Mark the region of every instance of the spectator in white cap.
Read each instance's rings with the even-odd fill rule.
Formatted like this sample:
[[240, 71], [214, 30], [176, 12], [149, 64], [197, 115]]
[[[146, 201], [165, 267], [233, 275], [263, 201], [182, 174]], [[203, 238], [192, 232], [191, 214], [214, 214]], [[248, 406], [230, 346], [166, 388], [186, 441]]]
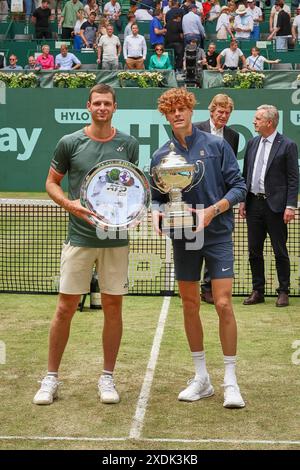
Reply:
[[242, 4], [240, 4], [236, 11], [236, 16], [234, 22], [233, 29], [236, 31], [235, 38], [241, 40], [249, 40], [250, 38], [251, 33], [253, 29], [253, 20], [252, 16], [248, 13], [246, 7]]
[[233, 35], [232, 30], [230, 24], [230, 19], [229, 8], [227, 5], [223, 5], [225, 6], [222, 6], [220, 15], [217, 22], [216, 29], [217, 35], [217, 39], [227, 39], [227, 35], [230, 35], [233, 40]]
[[292, 36], [295, 41], [297, 40], [297, 36], [298, 37], [298, 41], [300, 41], [300, 4], [299, 4], [296, 10], [296, 15], [293, 22], [292, 27]]
[[247, 0], [247, 13], [252, 17], [253, 21], [253, 29], [250, 36], [251, 39], [258, 40], [260, 39], [260, 28], [259, 23], [263, 21], [263, 16], [261, 8], [257, 7], [255, 1], [256, 0]]

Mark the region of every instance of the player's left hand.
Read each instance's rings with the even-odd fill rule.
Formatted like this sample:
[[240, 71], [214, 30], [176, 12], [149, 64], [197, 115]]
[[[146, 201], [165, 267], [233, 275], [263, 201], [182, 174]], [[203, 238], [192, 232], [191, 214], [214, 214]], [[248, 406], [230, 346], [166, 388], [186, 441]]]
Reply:
[[191, 212], [196, 213], [197, 226], [195, 232], [199, 232], [209, 225], [214, 217], [215, 214], [214, 209], [212, 206], [210, 206], [204, 209], [197, 209], [189, 208], [190, 213]]

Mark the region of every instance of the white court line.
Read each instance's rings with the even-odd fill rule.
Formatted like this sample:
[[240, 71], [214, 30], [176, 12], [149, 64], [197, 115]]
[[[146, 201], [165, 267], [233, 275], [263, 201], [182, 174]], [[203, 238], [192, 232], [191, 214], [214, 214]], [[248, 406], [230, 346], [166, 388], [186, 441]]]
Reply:
[[142, 387], [138, 400], [134, 417], [132, 423], [129, 435], [129, 438], [135, 439], [139, 439], [141, 435], [144, 419], [149, 398], [154, 375], [156, 365], [158, 357], [165, 324], [168, 313], [171, 297], [164, 297], [164, 299], [159, 318], [157, 327], [154, 338], [151, 352]]
[[[208, 444], [213, 443], [236, 444], [255, 444], [259, 445], [263, 444], [270, 445], [300, 445], [300, 441], [296, 440], [295, 441], [283, 440], [268, 440], [226, 439], [190, 439], [156, 438], [139, 438], [133, 440], [140, 442], [146, 442], [151, 443], [155, 442], [166, 443], [190, 443], [195, 444], [199, 443]], [[89, 441], [94, 442], [130, 442], [131, 439], [127, 437], [114, 438], [96, 437], [90, 437], [46, 436], [0, 436], [0, 440], [18, 440], [41, 441], [75, 441], [79, 442], [81, 441], [85, 442]]]

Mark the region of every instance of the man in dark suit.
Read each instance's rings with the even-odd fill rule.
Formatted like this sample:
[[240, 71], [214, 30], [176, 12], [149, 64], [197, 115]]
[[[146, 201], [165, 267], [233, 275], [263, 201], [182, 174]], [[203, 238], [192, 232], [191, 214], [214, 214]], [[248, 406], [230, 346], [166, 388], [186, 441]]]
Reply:
[[254, 120], [255, 131], [260, 135], [248, 141], [245, 155], [243, 175], [246, 181], [248, 192], [246, 202], [240, 204], [240, 216], [247, 219], [248, 233], [249, 259], [252, 274], [253, 290], [249, 297], [244, 301], [244, 305], [250, 305], [264, 302], [264, 291], [265, 283], [263, 249], [267, 234], [269, 234], [276, 261], [276, 267], [279, 284], [276, 307], [284, 307], [289, 304], [290, 262], [286, 244], [288, 235], [287, 224], [295, 218], [295, 211], [297, 207], [299, 183], [298, 152], [296, 143], [276, 131], [279, 118], [277, 109], [270, 105], [262, 105], [257, 108]]
[[[239, 140], [239, 134], [227, 126], [227, 123], [234, 108], [234, 102], [228, 95], [222, 94], [217, 94], [213, 99], [209, 105], [210, 117], [207, 121], [199, 122], [195, 123], [194, 125], [201, 130], [223, 138], [230, 144], [236, 156], [237, 156]], [[204, 278], [201, 284], [201, 298], [208, 303], [214, 304], [212, 293], [210, 274], [205, 266], [204, 273]]]

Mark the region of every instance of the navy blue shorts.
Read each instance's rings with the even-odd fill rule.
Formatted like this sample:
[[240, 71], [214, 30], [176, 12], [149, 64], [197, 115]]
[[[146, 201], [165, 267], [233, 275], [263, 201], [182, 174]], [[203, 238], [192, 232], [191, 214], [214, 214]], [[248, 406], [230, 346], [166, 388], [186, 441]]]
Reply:
[[234, 262], [233, 251], [233, 241], [228, 241], [212, 245], [206, 246], [199, 250], [185, 250], [186, 242], [182, 240], [173, 240], [173, 247], [175, 271], [175, 276], [178, 281], [200, 281], [203, 262], [204, 259], [211, 278], [212, 279], [233, 278], [234, 276], [233, 266]]

